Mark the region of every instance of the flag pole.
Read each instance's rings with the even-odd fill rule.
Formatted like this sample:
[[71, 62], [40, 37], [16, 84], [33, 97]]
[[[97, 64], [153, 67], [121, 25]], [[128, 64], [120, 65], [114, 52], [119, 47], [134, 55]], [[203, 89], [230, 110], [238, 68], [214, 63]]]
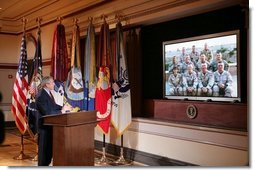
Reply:
[[41, 30], [41, 24], [42, 18], [40, 17], [39, 16], [36, 20], [38, 28], [38, 32], [42, 31]]
[[36, 144], [36, 155], [32, 158], [30, 159], [33, 161], [38, 161], [38, 133], [34, 134], [33, 133], [29, 126], [28, 127], [28, 132], [29, 134], [33, 139]]
[[131, 165], [131, 162], [126, 160], [125, 161], [124, 154], [123, 139], [123, 133], [121, 136], [121, 141], [120, 154], [120, 158], [119, 156], [118, 160], [115, 161], [114, 164], [119, 165]]
[[21, 145], [20, 154], [14, 157], [13, 158], [13, 159], [18, 160], [22, 160], [30, 158], [29, 156], [24, 154], [24, 145], [23, 140], [23, 136], [21, 133]]
[[[31, 137], [33, 138], [36, 144], [36, 155], [32, 158], [30, 159], [33, 161], [38, 161], [38, 129], [36, 135], [35, 133], [35, 136], [29, 127], [29, 126], [28, 124], [28, 128], [30, 135], [33, 135]], [[38, 32], [40, 35], [41, 29], [41, 24], [42, 18], [38, 17], [36, 20], [38, 27]]]
[[103, 134], [103, 142], [102, 155], [101, 159], [97, 162], [96, 163], [96, 164], [101, 165], [108, 165], [109, 163], [109, 162], [106, 156], [105, 143], [105, 134]]
[[[112, 108], [116, 109], [112, 111], [112, 120], [117, 131], [121, 136], [120, 156], [117, 160], [113, 162], [115, 166], [116, 165], [129, 165], [132, 163], [130, 162], [125, 160], [124, 156], [123, 137], [123, 130], [120, 129], [122, 124], [123, 124], [123, 120], [128, 122], [128, 118], [126, 117], [122, 118], [121, 115], [123, 116], [130, 112], [130, 103], [122, 98], [121, 95], [119, 97], [118, 93], [122, 93], [121, 92], [122, 84], [121, 85], [119, 80], [126, 80], [125, 83], [128, 84], [128, 77], [124, 79], [124, 72], [127, 72], [126, 59], [124, 44], [122, 27], [121, 20], [123, 19], [123, 15], [117, 14], [116, 13], [115, 18], [117, 21], [116, 27], [115, 44], [115, 50], [113, 66], [114, 70], [113, 74], [115, 75], [113, 77], [114, 81], [118, 84], [119, 82], [120, 86], [115, 90], [113, 87], [114, 91], [114, 95], [112, 97], [113, 101], [118, 105], [112, 105]], [[123, 92], [125, 92], [129, 91], [129, 87], [127, 90], [122, 91]], [[127, 97], [131, 97], [128, 94]], [[128, 110], [126, 111], [124, 111], [126, 109]], [[117, 100], [120, 99], [121, 97], [121, 100]]]
[[[18, 160], [22, 160], [30, 158], [29, 156], [24, 154], [24, 147], [23, 138], [23, 134], [21, 134], [21, 145], [20, 154], [14, 157], [13, 158], [13, 159]], [[23, 31], [25, 34], [25, 31], [27, 19], [24, 18], [24, 16], [21, 20], [23, 24]]]

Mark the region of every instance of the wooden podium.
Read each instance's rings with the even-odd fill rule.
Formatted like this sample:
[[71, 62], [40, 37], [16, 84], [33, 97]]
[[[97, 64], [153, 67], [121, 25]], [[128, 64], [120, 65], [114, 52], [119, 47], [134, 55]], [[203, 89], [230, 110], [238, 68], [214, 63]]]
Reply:
[[51, 115], [44, 116], [44, 125], [48, 125], [53, 126], [53, 166], [94, 166], [94, 128], [97, 124], [96, 117], [96, 111], [85, 111], [87, 112], [81, 111], [83, 112], [70, 113]]

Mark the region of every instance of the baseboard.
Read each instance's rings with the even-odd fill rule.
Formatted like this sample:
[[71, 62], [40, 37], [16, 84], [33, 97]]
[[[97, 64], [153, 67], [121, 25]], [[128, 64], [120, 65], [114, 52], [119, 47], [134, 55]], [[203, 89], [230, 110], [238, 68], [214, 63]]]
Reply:
[[15, 121], [5, 121], [5, 128], [11, 128], [16, 127]]
[[[149, 166], [197, 166], [197, 165], [181, 161], [176, 160], [161, 156], [153, 154], [140, 151], [124, 147], [124, 156], [126, 160], [136, 161], [137, 162], [142, 163]], [[113, 154], [111, 155], [119, 156], [120, 154], [120, 146], [112, 144], [106, 143], [106, 153]], [[95, 149], [101, 151], [102, 151], [103, 144], [101, 141], [95, 140]]]

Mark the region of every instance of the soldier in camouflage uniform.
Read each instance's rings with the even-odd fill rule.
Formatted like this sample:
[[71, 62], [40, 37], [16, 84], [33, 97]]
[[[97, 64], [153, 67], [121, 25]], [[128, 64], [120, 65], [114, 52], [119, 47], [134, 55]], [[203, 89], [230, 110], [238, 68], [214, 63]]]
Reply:
[[173, 56], [172, 60], [172, 64], [170, 65], [168, 69], [169, 73], [169, 74], [173, 73], [173, 68], [175, 67], [179, 68], [178, 69], [179, 72], [181, 68], [181, 63], [177, 61], [177, 57], [175, 56]]
[[183, 75], [186, 71], [187, 73], [188, 67], [188, 65], [192, 65], [194, 69], [194, 64], [193, 63], [190, 59], [190, 57], [191, 56], [187, 55], [185, 56], [185, 60], [182, 64], [181, 71], [180, 71]]
[[188, 66], [188, 70], [187, 72], [183, 74], [183, 92], [185, 96], [187, 95], [196, 96], [197, 87], [198, 83], [197, 75], [195, 71], [193, 71], [193, 65], [191, 64], [189, 65]]
[[222, 59], [222, 54], [221, 53], [217, 53], [216, 56], [216, 60], [213, 61], [210, 66], [210, 70], [213, 72], [217, 71], [217, 67], [219, 62], [223, 62], [224, 64], [224, 70], [228, 71], [229, 70], [229, 66], [227, 62], [226, 61]]
[[207, 69], [207, 65], [206, 63], [202, 63], [201, 66], [201, 72], [198, 73], [198, 88], [197, 95], [200, 96], [212, 96], [212, 88], [214, 84], [214, 76], [212, 72], [208, 70]]
[[182, 52], [180, 56], [179, 57], [179, 62], [182, 63], [184, 62], [185, 58], [186, 54], [187, 56], [186, 52], [185, 47], [182, 47]]
[[180, 95], [184, 94], [182, 92], [182, 76], [179, 72], [178, 74], [178, 68], [176, 67], [173, 68], [173, 73], [171, 74], [170, 75], [168, 79], [169, 87], [169, 95]]
[[190, 56], [191, 61], [195, 64], [197, 64], [199, 60], [199, 53], [196, 51], [195, 46], [194, 44], [192, 47], [192, 52], [189, 54]]
[[206, 55], [207, 59], [206, 60], [211, 63], [213, 60], [213, 55], [212, 51], [208, 49], [208, 47], [207, 43], [205, 43], [204, 48], [201, 52], [202, 53]]
[[213, 96], [217, 97], [219, 96], [232, 97], [232, 93], [233, 91], [232, 86], [232, 82], [233, 82], [231, 74], [227, 71], [224, 70], [224, 64], [225, 63], [222, 62], [218, 63], [218, 69], [215, 73], [214, 71], [214, 76], [215, 82], [213, 88]]
[[197, 72], [201, 72], [201, 68], [202, 64], [205, 64], [203, 63], [207, 64], [207, 68], [211, 67], [210, 66], [210, 64], [206, 59], [206, 58], [205, 54], [201, 54], [200, 57], [200, 59], [198, 63], [197, 62], [196, 70]]

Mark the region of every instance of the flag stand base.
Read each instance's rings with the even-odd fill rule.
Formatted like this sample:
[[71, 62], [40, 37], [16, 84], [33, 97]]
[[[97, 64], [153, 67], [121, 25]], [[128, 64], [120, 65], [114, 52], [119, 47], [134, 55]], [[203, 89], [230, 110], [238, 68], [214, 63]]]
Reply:
[[38, 161], [38, 154], [35, 155], [37, 156], [35, 156], [30, 160], [34, 161]]
[[96, 162], [97, 165], [108, 165], [109, 163], [109, 162], [105, 154], [105, 147], [102, 148], [103, 153], [101, 159]]
[[22, 150], [19, 155], [12, 158], [15, 160], [21, 160], [28, 159], [31, 157], [29, 156], [24, 154]]
[[31, 157], [27, 155], [25, 155], [23, 151], [24, 151], [23, 135], [21, 135], [21, 147], [20, 154], [17, 156], [13, 157], [14, 160], [21, 160], [28, 159]]
[[121, 147], [120, 156], [118, 159], [118, 160], [115, 161], [111, 164], [116, 165], [126, 165], [124, 166], [132, 165], [132, 162], [130, 161], [125, 160], [123, 153], [123, 147]]
[[38, 144], [36, 147], [36, 154], [32, 159], [31, 157], [31, 161], [38, 161]]

